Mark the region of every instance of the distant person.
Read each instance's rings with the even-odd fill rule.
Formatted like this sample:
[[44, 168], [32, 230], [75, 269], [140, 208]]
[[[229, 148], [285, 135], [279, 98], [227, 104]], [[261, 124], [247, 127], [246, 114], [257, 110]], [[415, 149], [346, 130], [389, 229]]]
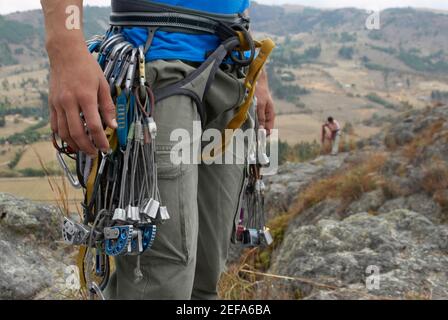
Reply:
[[326, 139], [330, 140], [331, 142], [331, 155], [337, 155], [339, 150], [339, 146], [341, 133], [341, 128], [339, 124], [333, 117], [328, 117], [327, 122], [323, 125], [322, 130], [322, 143], [324, 143]]

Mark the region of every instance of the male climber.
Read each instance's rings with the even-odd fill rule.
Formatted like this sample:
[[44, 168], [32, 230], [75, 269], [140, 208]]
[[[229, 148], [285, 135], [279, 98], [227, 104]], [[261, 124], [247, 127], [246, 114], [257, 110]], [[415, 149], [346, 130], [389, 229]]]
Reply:
[[[156, 105], [154, 117], [159, 129], [157, 140], [157, 152], [159, 187], [161, 194], [172, 218], [160, 227], [153, 247], [141, 256], [141, 267], [144, 278], [139, 283], [134, 282], [133, 274], [136, 264], [136, 258], [132, 256], [116, 257], [116, 269], [106, 290], [106, 296], [110, 299], [217, 299], [217, 283], [225, 266], [230, 240], [233, 234], [243, 184], [244, 166], [233, 164], [220, 165], [188, 164], [173, 165], [170, 160], [170, 150], [175, 142], [170, 141], [170, 132], [179, 128], [192, 132], [193, 122], [200, 119], [197, 109], [191, 97], [178, 95], [164, 100]], [[51, 119], [51, 129], [73, 149], [94, 156], [100, 151], [106, 152], [110, 148], [102, 126], [117, 128], [116, 113], [109, 86], [99, 65], [87, 50], [82, 30], [69, 30], [66, 26], [66, 7], [77, 6], [82, 11], [83, 0], [41, 0], [46, 24], [46, 46], [50, 61], [50, 86], [49, 103]], [[220, 44], [220, 38], [213, 35], [168, 28], [156, 31], [146, 57], [146, 70], [148, 82], [154, 90], [165, 84], [182, 79], [202, 63]], [[215, 111], [213, 122], [207, 123], [205, 128], [221, 128], [235, 115], [235, 108], [244, 98], [245, 90], [240, 84], [244, 74], [229, 62], [220, 69], [205, 98], [205, 111]], [[152, 13], [153, 8], [185, 9], [216, 17], [246, 17], [251, 0], [206, 1], [202, 0], [112, 0], [112, 7], [138, 6], [147, 13]], [[248, 129], [256, 122], [269, 131], [274, 128], [274, 104], [268, 87], [267, 76], [263, 71], [256, 90], [256, 104], [244, 126]], [[147, 28], [136, 26], [122, 30], [128, 40], [137, 46], [147, 43], [149, 33]], [[89, 136], [79, 115], [83, 113]]]
[[[328, 117], [327, 122], [323, 124], [322, 129], [322, 143], [324, 143], [327, 137], [330, 142], [331, 140], [331, 155], [335, 156], [338, 155], [339, 150], [339, 146], [341, 134], [341, 128], [339, 123], [332, 117]], [[327, 130], [329, 131], [327, 135]]]

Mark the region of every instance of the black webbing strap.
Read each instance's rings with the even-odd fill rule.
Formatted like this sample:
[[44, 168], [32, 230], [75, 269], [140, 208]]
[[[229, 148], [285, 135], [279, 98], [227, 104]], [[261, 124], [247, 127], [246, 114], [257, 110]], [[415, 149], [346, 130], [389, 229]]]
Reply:
[[203, 105], [203, 98], [213, 82], [221, 64], [226, 57], [240, 42], [237, 37], [233, 37], [224, 42], [208, 57], [206, 61], [180, 81], [162, 88], [158, 89], [154, 92], [156, 103], [169, 97], [176, 95], [183, 95], [191, 97], [195, 102], [197, 106], [199, 114], [203, 123], [205, 123], [205, 111]]

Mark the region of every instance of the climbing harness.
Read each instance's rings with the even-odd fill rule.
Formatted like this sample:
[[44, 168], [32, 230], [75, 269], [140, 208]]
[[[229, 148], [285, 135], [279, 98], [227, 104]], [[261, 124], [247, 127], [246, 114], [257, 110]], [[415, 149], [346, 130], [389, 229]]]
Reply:
[[[137, 256], [137, 266], [134, 272], [135, 281], [141, 281], [144, 276], [140, 268], [140, 255], [151, 248], [155, 239], [158, 226], [170, 219], [169, 210], [163, 203], [158, 187], [156, 152], [157, 124], [154, 119], [157, 103], [173, 95], [185, 95], [193, 99], [204, 124], [206, 115], [203, 99], [221, 65], [230, 59], [235, 66], [248, 71], [245, 81], [246, 97], [226, 129], [237, 129], [245, 122], [255, 91], [255, 84], [268, 57], [274, 46], [273, 40], [254, 41], [247, 30], [248, 20], [241, 16], [206, 15], [200, 12], [138, 0], [112, 0], [111, 28], [102, 36], [96, 36], [86, 42], [89, 52], [95, 55], [108, 83], [116, 108], [118, 126], [116, 130], [104, 128], [111, 149], [93, 158], [82, 152], [75, 153], [65, 142], [58, 142], [57, 135], [53, 136], [54, 145], [57, 150], [58, 159], [73, 187], [84, 189], [83, 215], [85, 220], [80, 224], [65, 217], [62, 230], [64, 241], [69, 244], [79, 246], [78, 264], [82, 289], [92, 298], [103, 298], [102, 291], [107, 285], [111, 268], [109, 258], [130, 255]], [[219, 36], [221, 43], [214, 53], [209, 55], [205, 62], [179, 82], [153, 90], [146, 80], [145, 59], [155, 33], [158, 30], [181, 30], [187, 32], [211, 33]], [[263, 205], [261, 185], [258, 165], [250, 165], [249, 176], [256, 177], [253, 196], [247, 212], [255, 212], [248, 217], [247, 226], [258, 230], [258, 239], [262, 238], [258, 224], [264, 221], [256, 218]], [[148, 42], [143, 46], [136, 47], [125, 38], [123, 27], [144, 26], [148, 28]], [[70, 171], [62, 156], [67, 156], [76, 161], [76, 177]], [[265, 243], [270, 242], [267, 235]], [[246, 57], [247, 50], [251, 56]], [[80, 118], [85, 122], [81, 113]]]
[[248, 247], [269, 246], [273, 243], [273, 239], [269, 229], [265, 224], [265, 186], [261, 172], [261, 168], [269, 165], [269, 159], [266, 153], [267, 134], [265, 128], [259, 128], [256, 142], [250, 148], [248, 164], [245, 173], [247, 182], [243, 191], [243, 200], [239, 215], [239, 223], [236, 232], [236, 240], [243, 245]]

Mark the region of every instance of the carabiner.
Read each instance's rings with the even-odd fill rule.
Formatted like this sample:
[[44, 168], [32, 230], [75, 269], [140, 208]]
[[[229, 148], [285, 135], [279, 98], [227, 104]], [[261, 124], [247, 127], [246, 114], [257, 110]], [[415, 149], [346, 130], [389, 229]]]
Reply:
[[146, 97], [147, 92], [145, 87], [146, 85], [146, 79], [145, 60], [144, 48], [141, 44], [138, 49], [139, 53], [139, 68], [140, 90], [139, 94], [141, 99], [144, 100]]
[[[100, 288], [96, 282], [92, 282], [90, 286], [90, 291], [91, 295], [96, 294], [100, 300], [101, 300], [105, 301], [106, 299]], [[92, 295], [91, 298], [93, 298]]]
[[134, 79], [136, 70], [137, 58], [137, 49], [133, 49], [132, 52], [130, 59], [130, 63], [127, 74], [126, 75], [125, 87], [126, 93], [128, 96], [130, 94]]
[[65, 161], [62, 156], [62, 153], [58, 151], [57, 150], [56, 155], [57, 159], [60, 165], [64, 171], [66, 176], [73, 187], [77, 189], [81, 189], [82, 186], [78, 179], [75, 178], [70, 171]]

